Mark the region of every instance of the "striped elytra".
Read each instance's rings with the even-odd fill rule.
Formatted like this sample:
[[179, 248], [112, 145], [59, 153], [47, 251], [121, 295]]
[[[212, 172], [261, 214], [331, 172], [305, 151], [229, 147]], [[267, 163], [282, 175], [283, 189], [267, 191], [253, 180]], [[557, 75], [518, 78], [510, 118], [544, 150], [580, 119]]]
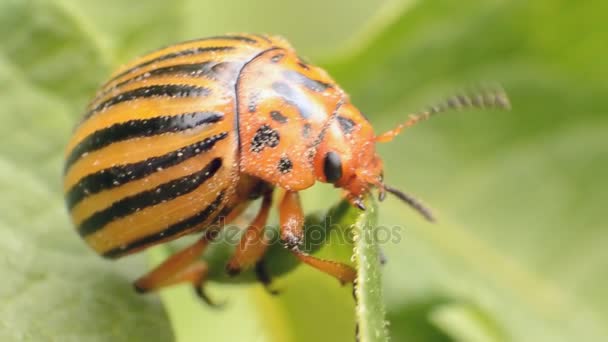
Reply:
[[[77, 232], [98, 253], [106, 257], [117, 258], [184, 235], [205, 230], [233, 220], [256, 198], [263, 197], [259, 213], [247, 229], [253, 231], [263, 230], [272, 202], [272, 191], [277, 188], [282, 189], [278, 207], [280, 212], [281, 240], [300, 260], [345, 282], [354, 280], [354, 271], [349, 266], [315, 258], [301, 251], [303, 214], [297, 192], [309, 188], [317, 181], [329, 182], [342, 189], [350, 202], [364, 210], [362, 199], [372, 188], [405, 195], [383, 184], [381, 159], [375, 153], [375, 142], [390, 140], [401, 128], [376, 136], [369, 122], [350, 101], [347, 95], [324, 70], [302, 61], [292, 47], [282, 38], [248, 34], [238, 34], [186, 41], [157, 50], [137, 59], [117, 70], [101, 88], [86, 109], [67, 146], [64, 173], [64, 189], [67, 206]], [[134, 284], [139, 291], [149, 291], [182, 282], [191, 282], [204, 299], [201, 286], [207, 275], [207, 266], [198, 259], [213, 234], [201, 234], [201, 239], [183, 252], [179, 252]], [[256, 234], [245, 234], [227, 268], [230, 275], [260, 262], [267, 246]], [[435, 112], [414, 117], [419, 121]]]

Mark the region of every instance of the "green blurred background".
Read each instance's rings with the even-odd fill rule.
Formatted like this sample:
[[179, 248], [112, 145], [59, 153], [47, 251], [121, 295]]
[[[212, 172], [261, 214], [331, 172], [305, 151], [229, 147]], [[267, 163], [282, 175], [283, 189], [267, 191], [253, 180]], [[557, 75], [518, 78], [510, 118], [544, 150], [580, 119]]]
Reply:
[[[379, 149], [385, 159], [387, 183], [419, 195], [438, 212], [439, 224], [429, 225], [392, 198], [380, 205], [380, 225], [402, 227], [399, 242], [382, 245], [389, 261], [384, 268], [384, 290], [392, 341], [608, 341], [608, 232], [604, 217], [608, 203], [608, 58], [606, 4], [600, 1], [572, 1], [322, 0], [290, 1], [268, 0], [180, 1], [0, 0], [0, 341], [168, 341], [354, 341], [354, 309], [350, 291], [317, 271], [302, 267], [277, 281], [285, 293], [271, 298], [257, 285], [211, 284], [209, 291], [230, 304], [220, 312], [201, 306], [187, 289], [171, 289], [158, 296], [136, 296], [128, 284], [147, 267], [144, 254], [112, 264], [92, 254], [73, 232], [63, 206], [60, 181], [63, 147], [88, 98], [115, 67], [144, 52], [179, 40], [238, 31], [280, 34], [288, 38], [302, 55], [327, 69], [382, 132], [415, 111], [461, 87], [486, 81], [500, 82], [511, 96], [512, 112], [478, 111], [448, 115], [420, 125]], [[325, 208], [339, 197], [326, 185], [308, 190], [303, 197], [308, 211]]]

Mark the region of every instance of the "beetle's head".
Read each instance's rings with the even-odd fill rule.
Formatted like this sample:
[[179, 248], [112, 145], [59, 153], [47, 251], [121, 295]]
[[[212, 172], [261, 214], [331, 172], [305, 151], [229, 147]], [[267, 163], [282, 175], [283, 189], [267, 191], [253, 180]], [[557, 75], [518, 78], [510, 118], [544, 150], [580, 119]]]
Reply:
[[472, 107], [509, 109], [510, 105], [506, 94], [499, 88], [495, 90], [487, 90], [467, 95], [454, 96], [445, 101], [422, 112], [410, 115], [408, 120], [395, 128], [379, 135], [375, 135], [372, 126], [362, 113], [346, 99], [340, 103], [324, 128], [318, 140], [314, 161], [316, 176], [319, 181], [330, 183], [345, 190], [347, 199], [354, 205], [364, 210], [363, 197], [373, 188], [378, 189], [380, 201], [384, 199], [386, 192], [390, 193], [409, 205], [430, 221], [434, 220], [429, 210], [413, 197], [384, 183], [383, 174], [383, 162], [376, 152], [376, 143], [389, 142], [403, 130], [429, 118], [433, 115], [444, 112], [449, 109], [459, 109]]
[[339, 105], [330, 118], [319, 138], [314, 160], [314, 167], [318, 181], [334, 184], [337, 187], [345, 190], [347, 198], [353, 205], [363, 209], [363, 195], [369, 192], [371, 188], [376, 187], [383, 189], [383, 164], [381, 158], [377, 155], [375, 147], [375, 136], [372, 126], [359, 110], [350, 103], [346, 101]]

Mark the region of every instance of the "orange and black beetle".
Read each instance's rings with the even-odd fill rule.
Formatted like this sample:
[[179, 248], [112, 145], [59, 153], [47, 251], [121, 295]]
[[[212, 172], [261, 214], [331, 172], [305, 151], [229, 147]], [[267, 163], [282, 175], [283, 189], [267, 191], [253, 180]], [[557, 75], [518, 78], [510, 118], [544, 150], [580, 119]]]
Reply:
[[[110, 258], [117, 258], [184, 235], [204, 231], [214, 223], [233, 221], [255, 198], [262, 197], [262, 206], [227, 266], [229, 273], [236, 273], [261, 259], [267, 247], [262, 232], [271, 206], [274, 187], [283, 190], [279, 204], [281, 241], [300, 260], [347, 283], [355, 279], [355, 271], [346, 265], [313, 257], [299, 250], [303, 237], [303, 217], [298, 192], [310, 187], [317, 181], [331, 183], [342, 189], [350, 203], [364, 210], [362, 199], [373, 188], [379, 189], [381, 200], [386, 192], [393, 193], [430, 219], [430, 214], [411, 197], [384, 184], [382, 161], [376, 153], [375, 143], [391, 140], [401, 129], [449, 107], [479, 105], [504, 106], [508, 104], [502, 93], [484, 94], [479, 97], [455, 97], [440, 107], [415, 115], [395, 129], [380, 135], [375, 134], [370, 123], [350, 101], [347, 95], [324, 70], [302, 61], [291, 46], [282, 38], [247, 34], [239, 34], [188, 41], [160, 49], [136, 60], [119, 69], [101, 89], [89, 106], [85, 117], [76, 128], [67, 148], [64, 178], [65, 197], [73, 221], [79, 234], [97, 253]], [[144, 292], [183, 282], [192, 283], [200, 293], [209, 268], [199, 257], [212, 237], [208, 230], [195, 244], [176, 254], [134, 283], [137, 289]]]

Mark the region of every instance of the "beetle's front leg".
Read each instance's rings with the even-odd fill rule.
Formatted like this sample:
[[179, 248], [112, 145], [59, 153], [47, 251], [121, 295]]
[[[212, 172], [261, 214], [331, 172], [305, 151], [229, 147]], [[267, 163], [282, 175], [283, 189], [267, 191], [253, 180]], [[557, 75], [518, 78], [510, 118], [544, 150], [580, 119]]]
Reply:
[[303, 242], [304, 234], [304, 217], [298, 193], [293, 191], [286, 191], [279, 206], [279, 211], [281, 235], [281, 241], [299, 260], [311, 266], [336, 278], [343, 284], [350, 283], [354, 281], [356, 277], [356, 271], [351, 267], [345, 264], [337, 262], [316, 258], [304, 252], [299, 249]]

